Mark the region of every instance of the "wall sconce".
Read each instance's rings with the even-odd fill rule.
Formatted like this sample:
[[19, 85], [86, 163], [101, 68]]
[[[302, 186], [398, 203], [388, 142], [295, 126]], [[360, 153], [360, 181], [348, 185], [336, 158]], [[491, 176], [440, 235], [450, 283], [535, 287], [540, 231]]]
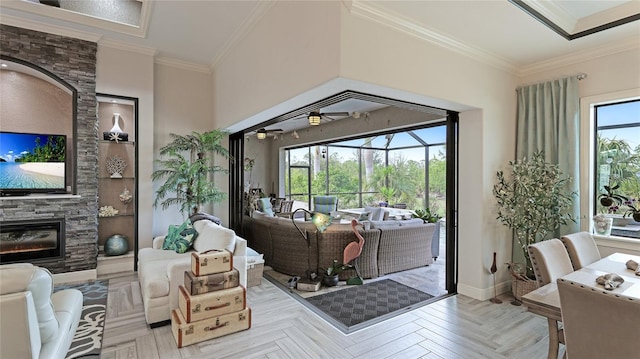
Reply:
[[256, 134], [257, 138], [261, 140], [266, 138], [267, 137], [267, 133], [265, 129], [263, 128], [264, 129], [259, 129]]
[[294, 130], [291, 135], [294, 139], [299, 139], [300, 137], [296, 130]]
[[319, 125], [321, 120], [321, 116], [319, 112], [317, 112], [313, 111], [315, 112], [310, 112], [308, 116], [309, 125], [315, 126]]

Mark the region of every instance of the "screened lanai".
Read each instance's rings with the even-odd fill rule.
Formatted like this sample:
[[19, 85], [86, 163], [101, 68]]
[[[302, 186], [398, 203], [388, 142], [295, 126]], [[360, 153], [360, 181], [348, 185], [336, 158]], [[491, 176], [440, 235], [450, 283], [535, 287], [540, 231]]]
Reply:
[[304, 146], [285, 150], [285, 197], [310, 207], [313, 196], [320, 195], [332, 195], [338, 197], [339, 208], [351, 208], [378, 205], [414, 209], [429, 208], [444, 217], [446, 194], [446, 124], [437, 124], [426, 127], [354, 138], [327, 143]]

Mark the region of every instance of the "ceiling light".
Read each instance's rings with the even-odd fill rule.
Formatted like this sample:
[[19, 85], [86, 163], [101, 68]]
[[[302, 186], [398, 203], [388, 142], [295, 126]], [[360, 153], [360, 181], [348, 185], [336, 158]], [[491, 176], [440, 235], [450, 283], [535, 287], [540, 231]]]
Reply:
[[2, 62], [1, 67], [5, 68], [9, 66], [8, 65], [4, 63], [3, 64]]
[[265, 129], [263, 128], [264, 129], [260, 129], [257, 131], [257, 135], [256, 135], [258, 139], [265, 139], [267, 137], [267, 133]]
[[299, 139], [300, 137], [296, 130], [293, 131], [291, 136], [295, 139]]
[[308, 120], [310, 125], [315, 126], [319, 125], [321, 120], [321, 116], [319, 112], [310, 112], [308, 116]]

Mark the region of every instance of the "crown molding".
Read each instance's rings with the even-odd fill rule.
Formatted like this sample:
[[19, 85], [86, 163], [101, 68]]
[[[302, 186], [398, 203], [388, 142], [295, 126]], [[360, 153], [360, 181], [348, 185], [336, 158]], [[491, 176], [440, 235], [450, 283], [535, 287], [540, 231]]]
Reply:
[[516, 72], [517, 68], [516, 64], [500, 56], [487, 52], [475, 47], [466, 44], [448, 36], [418, 24], [414, 21], [375, 6], [360, 0], [352, 0], [347, 7], [351, 9], [351, 14], [370, 20], [404, 33], [434, 44], [499, 69], [514, 73]]
[[640, 38], [637, 36], [634, 36], [614, 42], [601, 47], [575, 52], [569, 55], [562, 56], [521, 67], [517, 72], [518, 77], [529, 76], [541, 72], [552, 70], [557, 68], [575, 64], [597, 58], [631, 50], [640, 50]]
[[[102, 19], [91, 15], [83, 14], [33, 2], [25, 1], [3, 1], [2, 7], [37, 15], [42, 17], [51, 18], [101, 29], [138, 37], [145, 37], [148, 24], [143, 23], [142, 26], [138, 26]], [[152, 1], [143, 1], [142, 5], [140, 21], [146, 20], [148, 23], [152, 6]]]
[[44, 23], [39, 21], [27, 19], [5, 14], [0, 13], [0, 23], [11, 26], [23, 28], [36, 31], [58, 35], [93, 42], [97, 42], [102, 38], [101, 34], [94, 33], [71, 29], [66, 27], [58, 26]]
[[212, 71], [217, 64], [230, 50], [233, 46], [248, 34], [251, 30], [268, 11], [270, 9], [275, 5], [276, 1], [266, 0], [260, 0], [258, 4], [243, 23], [232, 35], [225, 43], [221, 50], [212, 60], [210, 67]]
[[98, 43], [98, 45], [130, 52], [138, 53], [150, 56], [155, 56], [159, 51], [155, 48], [147, 47], [126, 42], [110, 39], [102, 38]]
[[170, 58], [166, 57], [156, 57], [154, 62], [157, 64], [183, 69], [187, 70], [194, 71], [206, 74], [211, 74], [212, 72], [210, 66], [197, 64], [185, 61]]

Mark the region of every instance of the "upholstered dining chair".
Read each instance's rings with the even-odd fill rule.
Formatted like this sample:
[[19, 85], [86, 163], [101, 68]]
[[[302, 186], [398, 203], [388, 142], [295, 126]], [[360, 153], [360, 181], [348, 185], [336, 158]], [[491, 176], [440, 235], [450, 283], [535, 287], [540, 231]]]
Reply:
[[[528, 252], [539, 287], [550, 283], [554, 283], [559, 278], [574, 271], [571, 262], [563, 243], [559, 239], [555, 238], [533, 244], [528, 247]], [[559, 349], [557, 343], [565, 343], [563, 329], [560, 328], [557, 320], [551, 318], [547, 318], [549, 331], [549, 353], [548, 357], [557, 357]]]
[[586, 232], [578, 232], [561, 237], [561, 240], [565, 246], [572, 263], [574, 270], [577, 270], [596, 261], [601, 259], [601, 256], [594, 239], [590, 233]]
[[316, 196], [313, 198], [314, 212], [318, 212], [326, 214], [331, 214], [331, 212], [337, 211], [338, 205], [338, 198], [335, 196]]
[[570, 258], [564, 245], [559, 239], [554, 238], [533, 244], [528, 247], [529, 254], [538, 285], [541, 286], [554, 282], [559, 278], [574, 271]]
[[562, 310], [566, 354], [569, 359], [592, 358], [637, 358], [640, 352], [640, 343], [637, 329], [640, 322], [640, 300], [621, 294], [559, 278], [557, 283]]

